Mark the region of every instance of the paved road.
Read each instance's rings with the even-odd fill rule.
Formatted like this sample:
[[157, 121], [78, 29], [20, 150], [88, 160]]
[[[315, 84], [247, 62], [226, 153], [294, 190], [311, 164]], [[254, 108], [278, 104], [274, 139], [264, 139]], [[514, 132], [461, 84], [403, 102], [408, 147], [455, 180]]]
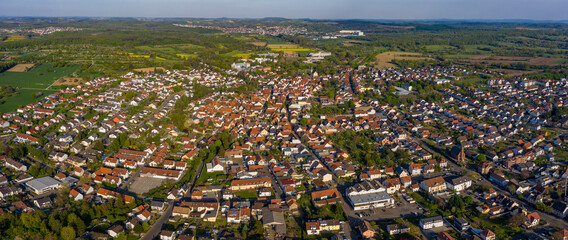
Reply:
[[[538, 212], [541, 218], [551, 225], [561, 227], [566, 226], [567, 221], [556, 217], [545, 212], [539, 211], [534, 208], [529, 204], [521, 200], [516, 201], [526, 209], [530, 212]], [[454, 173], [461, 174], [462, 171], [467, 169], [456, 163], [454, 159], [450, 157], [445, 153], [438, 151], [435, 149], [430, 147], [421, 140], [418, 141], [415, 141], [418, 143], [425, 149], [431, 152], [431, 153], [435, 153], [439, 154], [449, 160], [448, 163]], [[481, 181], [475, 184], [480, 184], [484, 183], [492, 185], [495, 190], [504, 195], [512, 199], [516, 199], [516, 196], [511, 195], [508, 190], [501, 189], [501, 188], [490, 181], [484, 176], [480, 174], [481, 177]]]
[[162, 229], [162, 226], [166, 223], [167, 223], [173, 211], [174, 205], [173, 206], [174, 202], [173, 200], [168, 202], [168, 207], [166, 211], [162, 215], [159, 220], [155, 222], [145, 235], [140, 239], [144, 240], [151, 240], [158, 236]]
[[271, 179], [272, 188], [275, 190], [276, 196], [276, 197], [281, 198], [285, 195], [284, 194], [283, 190], [280, 186], [276, 177], [273, 173], [272, 170], [271, 172], [267, 166], [263, 166], [264, 169], [268, 174]]
[[185, 196], [188, 197], [190, 196], [193, 189], [197, 180], [200, 176], [203, 170], [204, 165], [205, 165], [203, 161], [201, 161], [199, 166], [198, 169], [197, 174], [195, 174], [193, 180], [191, 182], [190, 188], [187, 192]]
[[[451, 157], [445, 152], [441, 152], [425, 143], [423, 139], [418, 139], [413, 136], [407, 129], [403, 128], [412, 141], [420, 145], [424, 149], [433, 154], [434, 153], [438, 154], [444, 157], [449, 160], [448, 163], [450, 168], [450, 172], [460, 175], [462, 171], [468, 168], [464, 167], [457, 163], [455, 159]], [[566, 227], [567, 221], [556, 217], [545, 212], [539, 211], [534, 208], [529, 204], [524, 201], [520, 200], [518, 203], [526, 209], [531, 212], [536, 212], [540, 215], [541, 219], [545, 220], [550, 225], [558, 227]], [[516, 196], [512, 196], [507, 190], [502, 189], [489, 180], [485, 176], [481, 175], [481, 181], [475, 184], [479, 184], [486, 183], [492, 185], [495, 190], [504, 195], [512, 199], [516, 199]]]

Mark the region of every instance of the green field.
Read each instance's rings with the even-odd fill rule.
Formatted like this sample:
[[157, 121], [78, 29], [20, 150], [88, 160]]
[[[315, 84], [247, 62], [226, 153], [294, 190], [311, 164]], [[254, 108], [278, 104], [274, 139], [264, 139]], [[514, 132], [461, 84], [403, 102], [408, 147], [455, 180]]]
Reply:
[[247, 191], [242, 191], [234, 192], [235, 196], [240, 197], [242, 199], [254, 199], [258, 198], [258, 196], [256, 190], [245, 190]]
[[237, 50], [233, 51], [223, 54], [225, 56], [239, 58], [247, 58], [254, 54], [255, 53], [247, 53], [240, 51]]
[[4, 113], [16, 110], [18, 108], [21, 106], [37, 101], [32, 95], [39, 92], [43, 93], [43, 94], [40, 98], [47, 95], [57, 92], [57, 90], [39, 90], [25, 89], [24, 89], [17, 90], [18, 94], [18, 95], [9, 98], [4, 101], [4, 103], [0, 103], [0, 113]]
[[278, 39], [267, 39], [266, 42], [267, 40], [267, 44], [291, 44], [291, 43], [284, 41], [282, 41]]
[[25, 72], [5, 72], [0, 74], [0, 85], [5, 85], [14, 87], [17, 89], [18, 95], [8, 98], [2, 103], [0, 103], [0, 113], [12, 111], [21, 106], [37, 101], [32, 95], [35, 93], [41, 92], [44, 96], [59, 91], [56, 89], [48, 89], [48, 87], [58, 79], [70, 75], [77, 70], [78, 65], [60, 68], [53, 68], [51, 64], [43, 64]]
[[0, 74], [0, 85], [6, 85], [18, 88], [26, 89], [39, 90], [43, 90], [50, 86], [54, 81], [58, 79], [63, 77], [68, 76], [77, 70], [78, 65], [60, 68], [53, 68], [51, 64], [43, 64], [25, 72], [5, 72]]
[[431, 51], [436, 51], [453, 50], [457, 48], [449, 45], [427, 45], [426, 48], [426, 50]]
[[442, 55], [443, 58], [458, 59], [467, 59], [478, 55], [468, 54], [445, 54], [447, 55]]
[[196, 51], [202, 49], [203, 47], [198, 45], [188, 44], [172, 44], [168, 45], [158, 45], [148, 46], [148, 45], [136, 47], [136, 53], [144, 54], [149, 55], [147, 54], [152, 54], [156, 55], [155, 59], [162, 60], [173, 60], [177, 61], [181, 58], [184, 59], [193, 58], [197, 57]]

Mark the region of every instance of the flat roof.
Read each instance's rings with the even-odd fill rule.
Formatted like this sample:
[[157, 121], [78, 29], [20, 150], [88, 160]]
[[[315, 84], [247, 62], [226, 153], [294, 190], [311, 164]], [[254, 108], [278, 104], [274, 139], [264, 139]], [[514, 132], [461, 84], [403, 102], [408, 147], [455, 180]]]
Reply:
[[350, 199], [354, 206], [355, 205], [366, 204], [385, 201], [390, 200], [394, 201], [390, 195], [388, 193], [384, 192], [378, 192], [376, 193], [371, 193], [367, 194], [357, 195], [350, 196]]
[[55, 185], [59, 185], [61, 182], [51, 177], [48, 176], [40, 178], [31, 180], [25, 184], [27, 185], [27, 186], [35, 190], [40, 190], [51, 187]]

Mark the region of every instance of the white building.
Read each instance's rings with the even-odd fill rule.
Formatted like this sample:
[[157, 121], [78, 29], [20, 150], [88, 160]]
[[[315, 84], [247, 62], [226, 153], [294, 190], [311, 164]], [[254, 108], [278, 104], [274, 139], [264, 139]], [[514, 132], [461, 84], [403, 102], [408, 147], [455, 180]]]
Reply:
[[380, 192], [378, 193], [372, 193], [360, 195], [349, 196], [349, 200], [351, 203], [355, 211], [374, 208], [386, 207], [395, 204], [394, 200], [388, 193], [384, 192]]
[[443, 220], [444, 219], [440, 216], [433, 216], [435, 217], [424, 218], [420, 219], [420, 227], [424, 230], [430, 229], [432, 228], [441, 227], [444, 225]]
[[41, 194], [57, 189], [61, 186], [61, 182], [55, 179], [48, 176], [37, 179], [34, 179], [26, 183], [27, 187], [32, 191], [37, 194]]
[[364, 181], [360, 183], [348, 188], [346, 191], [349, 200], [353, 207], [355, 211], [360, 210], [374, 208], [385, 207], [394, 204], [394, 199], [386, 192], [386, 188], [377, 180], [373, 180], [369, 181]]
[[224, 172], [224, 168], [219, 157], [214, 157], [211, 162], [206, 164], [206, 168], [208, 173], [215, 172]]
[[448, 189], [457, 191], [458, 192], [464, 191], [472, 186], [472, 181], [468, 178], [464, 176], [460, 177], [459, 177], [446, 180], [446, 184]]

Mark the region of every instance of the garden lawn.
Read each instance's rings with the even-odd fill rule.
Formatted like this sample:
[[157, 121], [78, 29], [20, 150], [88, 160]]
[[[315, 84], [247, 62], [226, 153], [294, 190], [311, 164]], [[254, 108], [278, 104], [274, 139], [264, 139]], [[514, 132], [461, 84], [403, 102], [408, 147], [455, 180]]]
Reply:
[[235, 196], [240, 197], [242, 199], [254, 199], [258, 198], [258, 196], [256, 190], [244, 190], [246, 191], [242, 191], [234, 192]]

